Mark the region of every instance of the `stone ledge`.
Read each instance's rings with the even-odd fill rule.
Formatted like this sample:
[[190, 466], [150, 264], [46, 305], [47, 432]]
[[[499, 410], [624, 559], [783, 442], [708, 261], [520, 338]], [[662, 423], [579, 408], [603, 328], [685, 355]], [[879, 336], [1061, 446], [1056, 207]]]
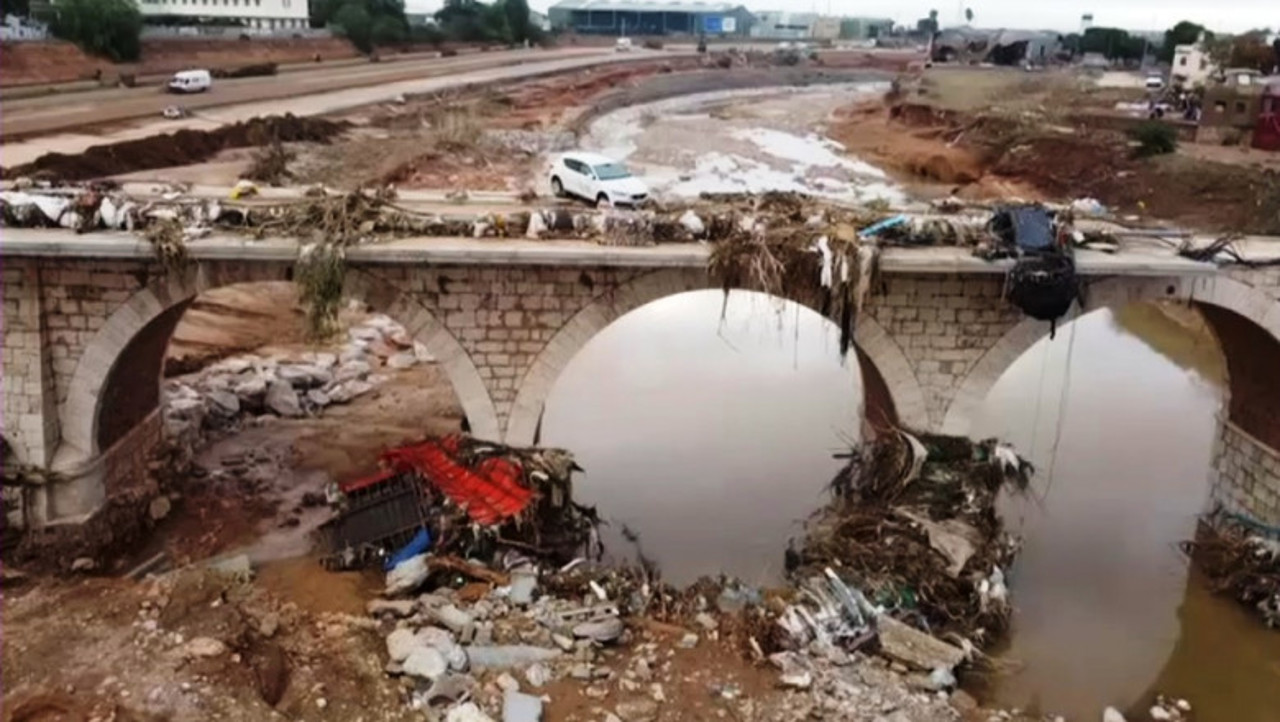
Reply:
[[[349, 249], [348, 258], [354, 264], [424, 264], [654, 268], [705, 268], [710, 246], [698, 243], [635, 247], [604, 246], [586, 241], [532, 241], [505, 239], [413, 238], [395, 240]], [[25, 257], [153, 259], [153, 249], [147, 242], [129, 234], [104, 232], [76, 234], [66, 230], [7, 229], [0, 243], [0, 252], [6, 257]], [[1082, 275], [1160, 277], [1205, 276], [1220, 273], [1215, 265], [1190, 261], [1171, 254], [1129, 252], [1110, 254], [1080, 250], [1077, 254], [1077, 268]], [[1011, 261], [986, 262], [971, 255], [967, 249], [951, 247], [886, 248], [878, 265], [882, 272], [928, 274], [1002, 274], [1012, 265]], [[298, 244], [288, 239], [253, 240], [223, 233], [192, 242], [187, 249], [195, 260], [295, 261]]]

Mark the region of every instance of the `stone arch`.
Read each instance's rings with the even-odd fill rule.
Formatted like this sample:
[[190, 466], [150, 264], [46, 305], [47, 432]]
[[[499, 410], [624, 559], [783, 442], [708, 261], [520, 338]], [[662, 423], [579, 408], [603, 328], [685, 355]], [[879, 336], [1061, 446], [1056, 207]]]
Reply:
[[[1072, 320], [1086, 312], [1105, 307], [1119, 308], [1130, 303], [1176, 299], [1199, 305], [1224, 309], [1250, 321], [1275, 339], [1280, 339], [1280, 302], [1260, 290], [1225, 275], [1215, 275], [1194, 279], [1114, 277], [1091, 284], [1084, 295], [1084, 304], [1073, 307]], [[1028, 318], [1023, 320], [1007, 332], [988, 350], [968, 372], [948, 405], [942, 428], [943, 433], [964, 435], [969, 433], [972, 420], [991, 389], [1012, 363], [1049, 332], [1049, 324]]]
[[[289, 279], [289, 264], [237, 264], [234, 269], [220, 269], [202, 263], [182, 273], [168, 273], [155, 279], [114, 311], [85, 348], [78, 361], [59, 412], [61, 439], [53, 464], [54, 468], [71, 471], [93, 461], [103, 450], [99, 430], [105, 389], [117, 364], [124, 360], [131, 343], [153, 331], [162, 332], [166, 341], [186, 307], [204, 290], [235, 284]], [[349, 269], [345, 294], [361, 299], [403, 325], [411, 337], [420, 342], [436, 357], [453, 386], [474, 434], [488, 438], [499, 438], [500, 428], [496, 411], [477, 369], [463, 347], [430, 311], [408, 294], [362, 270]], [[156, 375], [156, 400], [162, 379], [158, 368]]]
[[[642, 275], [595, 299], [566, 322], [539, 354], [522, 380], [507, 422], [505, 441], [511, 444], [530, 444], [535, 440], [545, 404], [556, 381], [574, 356], [597, 334], [620, 317], [650, 302], [681, 293], [716, 288], [703, 269], [661, 269]], [[868, 315], [859, 318], [855, 340], [860, 357], [864, 356], [876, 369], [890, 392], [896, 417], [908, 424], [926, 426], [927, 416], [923, 391], [905, 355], [885, 330]]]

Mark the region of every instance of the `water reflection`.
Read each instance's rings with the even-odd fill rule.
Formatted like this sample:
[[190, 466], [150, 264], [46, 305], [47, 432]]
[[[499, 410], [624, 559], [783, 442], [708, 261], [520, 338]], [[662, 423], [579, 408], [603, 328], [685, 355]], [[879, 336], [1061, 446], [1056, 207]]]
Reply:
[[[1214, 691], [1227, 670], [1194, 663], [1200, 679], [1167, 679], [1176, 686], [1156, 689], [1158, 674], [1188, 635], [1216, 636], [1229, 648], [1258, 632], [1226, 624], [1230, 605], [1188, 585], [1187, 564], [1174, 545], [1194, 533], [1196, 517], [1207, 503], [1209, 459], [1221, 394], [1222, 367], [1216, 344], [1194, 315], [1172, 317], [1152, 307], [1134, 307], [1118, 319], [1108, 310], [1090, 314], [1027, 352], [994, 387], [974, 427], [976, 434], [1007, 437], [1034, 460], [1040, 470], [1033, 499], [1010, 500], [1004, 509], [1012, 527], [1025, 535], [1026, 545], [1012, 576], [1018, 610], [1008, 656], [1026, 665], [1022, 672], [1002, 681], [996, 695], [1007, 704], [1039, 703], [1043, 709], [1087, 720], [1109, 703], [1122, 707], [1145, 702], [1149, 692], [1168, 691], [1200, 702], [1197, 720], [1275, 720], [1275, 707], [1254, 717], [1242, 716]], [[1182, 615], [1179, 610], [1217, 608], [1212, 614]]]
[[[1092, 720], [1106, 704], [1137, 711], [1158, 691], [1188, 697], [1200, 722], [1280, 722], [1280, 635], [1267, 633], [1231, 601], [1209, 595], [1190, 574], [1175, 544], [1191, 536], [1208, 496], [1208, 465], [1225, 370], [1216, 343], [1195, 314], [1134, 305], [1117, 314], [1101, 310], [1072, 323], [1019, 359], [993, 389], [975, 422], [974, 434], [1008, 437], [1040, 467], [1033, 497], [1006, 503], [1007, 519], [1028, 541], [1011, 579], [1017, 611], [1007, 659], [1022, 661], [1021, 671], [999, 681], [996, 701]], [[617, 522], [632, 525], [673, 582], [723, 570], [757, 583], [777, 579], [786, 538], [799, 533], [799, 522], [823, 500], [823, 488], [838, 465], [829, 456], [855, 434], [860, 396], [854, 367], [839, 364], [836, 330], [815, 314], [756, 295], [735, 293], [720, 321], [721, 293], [682, 295], [644, 307], [610, 326], [575, 357], [556, 384], [544, 418], [543, 441], [572, 447], [588, 470], [579, 493]]]
[[706, 291], [679, 295], [644, 306], [606, 328], [575, 357], [557, 382], [544, 415], [542, 441], [572, 448], [587, 471], [575, 492], [613, 521], [612, 547], [620, 549], [619, 524], [628, 524], [641, 534], [644, 552], [658, 561], [668, 581], [681, 582], [722, 571], [759, 583], [778, 579], [786, 540], [800, 531], [799, 523], [822, 502], [824, 487], [839, 466], [830, 455], [855, 437], [861, 400], [855, 363], [841, 364], [836, 327], [809, 309], [754, 293], [733, 291], [721, 320], [722, 292]]

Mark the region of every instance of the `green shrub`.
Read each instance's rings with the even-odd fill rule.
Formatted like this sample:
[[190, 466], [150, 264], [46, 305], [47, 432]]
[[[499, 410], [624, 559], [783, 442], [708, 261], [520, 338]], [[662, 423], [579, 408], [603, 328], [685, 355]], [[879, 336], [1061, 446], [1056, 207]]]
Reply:
[[1146, 121], [1130, 131], [1130, 137], [1139, 144], [1134, 151], [1134, 156], [1142, 158], [1175, 152], [1177, 145], [1177, 131], [1173, 126], [1157, 121]]
[[143, 24], [142, 15], [132, 0], [61, 0], [53, 6], [54, 15], [51, 24], [51, 30], [55, 36], [74, 43], [87, 53], [104, 57], [116, 62], [134, 61], [138, 59], [141, 50], [140, 35]]

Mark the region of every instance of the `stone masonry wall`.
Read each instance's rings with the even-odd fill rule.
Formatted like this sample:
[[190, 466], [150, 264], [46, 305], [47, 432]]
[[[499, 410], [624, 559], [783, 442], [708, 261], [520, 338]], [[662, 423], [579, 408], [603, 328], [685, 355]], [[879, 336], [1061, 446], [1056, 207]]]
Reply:
[[487, 387], [500, 420], [506, 421], [520, 384], [536, 357], [567, 321], [594, 299], [607, 299], [619, 285], [645, 272], [641, 269], [593, 268], [559, 268], [535, 266], [502, 266], [484, 267], [436, 266], [424, 269], [404, 266], [384, 266], [366, 269], [370, 274], [407, 293], [437, 317], [467, 351]]
[[1213, 466], [1212, 500], [1230, 512], [1240, 514], [1274, 528], [1280, 528], [1280, 454], [1272, 450], [1228, 421], [1222, 420], [1214, 447]]
[[970, 276], [929, 274], [888, 276], [871, 300], [870, 313], [897, 343], [910, 363], [922, 388], [932, 426], [939, 429], [949, 404], [961, 382], [977, 362], [1001, 337], [1023, 319], [1022, 313], [1003, 299], [1003, 276], [996, 274]]
[[48, 463], [58, 440], [55, 381], [50, 354], [51, 341], [46, 324], [46, 305], [42, 292], [41, 266], [34, 259], [6, 260], [0, 279], [3, 295], [3, 344], [0, 383], [4, 390], [2, 433], [14, 447], [16, 454], [26, 463], [44, 465]]
[[[236, 283], [286, 279], [292, 264], [283, 262], [201, 261], [176, 279], [149, 261], [6, 259], [4, 274], [4, 430], [26, 458], [46, 463], [59, 441], [56, 408], [63, 403], [86, 348], [101, 333], [119, 338], [119, 349], [141, 330], [141, 320], [183, 301], [197, 290]], [[364, 296], [376, 309], [387, 310], [402, 295], [431, 313], [458, 342], [479, 375], [501, 423], [505, 425], [522, 382], [553, 339], [584, 309], [611, 319], [652, 298], [636, 299], [632, 281], [661, 271], [644, 268], [381, 264], [361, 266], [352, 273], [367, 280]], [[970, 275], [887, 275], [875, 286], [866, 311], [901, 351], [922, 393], [930, 425], [938, 429], [960, 384], [989, 350], [1024, 318], [1020, 312], [1002, 299], [1003, 277], [998, 274]], [[1260, 288], [1280, 305], [1280, 268], [1260, 271], [1231, 271], [1233, 278]], [[92, 358], [93, 369], [101, 368], [103, 380], [116, 358]], [[690, 289], [653, 284], [657, 296]], [[591, 340], [587, 334], [568, 341], [575, 349]], [[143, 305], [136, 302], [144, 288], [154, 294]], [[97, 411], [86, 404], [72, 414]]]

